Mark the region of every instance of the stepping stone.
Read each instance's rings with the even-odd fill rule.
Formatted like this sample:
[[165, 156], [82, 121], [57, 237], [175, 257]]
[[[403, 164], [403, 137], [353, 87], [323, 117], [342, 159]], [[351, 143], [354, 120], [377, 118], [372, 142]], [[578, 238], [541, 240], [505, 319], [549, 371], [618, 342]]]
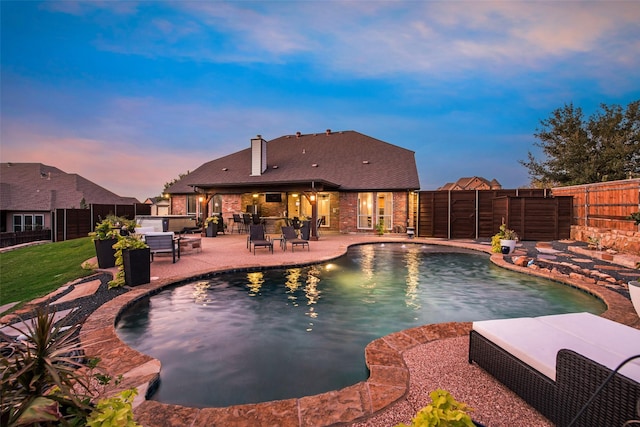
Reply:
[[0, 313], [2, 313], [10, 309], [20, 303], [18, 302], [13, 302], [11, 303], [5, 304], [0, 306]]
[[75, 285], [74, 289], [69, 293], [63, 296], [49, 305], [55, 305], [63, 303], [94, 294], [99, 288], [102, 282], [98, 279], [95, 280], [78, 285]]
[[573, 263], [574, 262], [583, 263], [590, 263], [594, 261], [591, 259], [576, 258], [572, 258]]
[[553, 260], [557, 259], [557, 257], [553, 255], [549, 255], [541, 254], [543, 255], [539, 255], [538, 258], [543, 259], [549, 260]]
[[537, 247], [535, 248], [539, 251], [537, 252], [548, 254], [556, 254], [562, 252], [560, 251], [559, 251], [549, 247], [550, 248], [544, 247]]
[[[33, 329], [35, 320], [35, 318], [31, 318], [24, 321], [18, 322], [12, 325], [14, 327], [7, 326], [0, 328], [0, 332], [12, 337], [17, 337], [21, 335], [17, 330], [13, 329], [13, 327], [17, 328], [24, 332], [28, 332], [27, 325]], [[54, 317], [54, 323], [55, 323], [62, 319], [77, 309], [75, 306], [74, 308], [61, 311], [55, 312]]]
[[621, 268], [617, 266], [599, 265], [594, 265], [594, 268], [600, 270], [617, 270]]

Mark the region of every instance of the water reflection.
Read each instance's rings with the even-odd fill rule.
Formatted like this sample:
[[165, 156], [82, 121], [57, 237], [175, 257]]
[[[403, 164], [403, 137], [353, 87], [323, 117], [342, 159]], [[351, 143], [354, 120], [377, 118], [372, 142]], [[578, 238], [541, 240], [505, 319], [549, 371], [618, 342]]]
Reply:
[[264, 273], [260, 271], [256, 272], [247, 273], [247, 279], [249, 283], [247, 285], [249, 288], [249, 296], [255, 296], [259, 294], [261, 288], [264, 283]]
[[300, 276], [301, 276], [301, 268], [292, 268], [286, 270], [285, 276], [287, 280], [285, 283], [286, 290], [288, 300], [291, 301], [293, 306], [298, 306], [296, 292], [301, 286]]
[[419, 309], [421, 306], [419, 302], [418, 289], [420, 276], [421, 254], [419, 250], [412, 248], [404, 254], [404, 262], [407, 269], [406, 280], [406, 287], [405, 302], [408, 308]]
[[208, 291], [210, 289], [211, 285], [209, 281], [201, 281], [194, 285], [193, 293], [194, 303], [205, 306], [212, 301], [212, 300]]
[[[307, 302], [308, 310], [305, 314], [309, 316], [311, 319], [315, 319], [319, 316], [315, 309], [315, 305], [319, 301], [321, 293], [318, 288], [318, 284], [321, 282], [319, 277], [320, 271], [317, 266], [311, 266], [307, 273], [306, 285], [304, 289], [305, 295]], [[310, 322], [307, 331], [311, 331], [313, 326], [313, 322]]]

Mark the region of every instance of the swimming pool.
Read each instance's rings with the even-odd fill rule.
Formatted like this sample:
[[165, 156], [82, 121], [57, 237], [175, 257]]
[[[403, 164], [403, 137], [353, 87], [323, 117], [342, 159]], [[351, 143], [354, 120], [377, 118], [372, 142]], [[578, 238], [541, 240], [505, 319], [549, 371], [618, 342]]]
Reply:
[[341, 388], [365, 379], [368, 375], [364, 360], [364, 348], [370, 341], [395, 331], [423, 324], [584, 311], [599, 313], [606, 309], [602, 302], [582, 292], [557, 283], [512, 272], [492, 265], [485, 254], [435, 246], [412, 244], [356, 245], [344, 256], [329, 263], [297, 268], [217, 274], [209, 279], [170, 288], [127, 309], [118, 321], [117, 332], [128, 345], [162, 361], [161, 384], [152, 399], [163, 402], [194, 406], [224, 406], [304, 396]]

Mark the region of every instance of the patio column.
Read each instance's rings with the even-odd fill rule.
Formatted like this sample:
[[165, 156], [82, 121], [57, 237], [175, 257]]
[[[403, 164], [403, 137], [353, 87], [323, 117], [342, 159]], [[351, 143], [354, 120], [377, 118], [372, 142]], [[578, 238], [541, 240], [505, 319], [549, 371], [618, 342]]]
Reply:
[[317, 228], [317, 220], [318, 216], [317, 209], [317, 193], [312, 193], [309, 198], [311, 206], [312, 216], [310, 227], [310, 236], [309, 240], [314, 241], [318, 241]]

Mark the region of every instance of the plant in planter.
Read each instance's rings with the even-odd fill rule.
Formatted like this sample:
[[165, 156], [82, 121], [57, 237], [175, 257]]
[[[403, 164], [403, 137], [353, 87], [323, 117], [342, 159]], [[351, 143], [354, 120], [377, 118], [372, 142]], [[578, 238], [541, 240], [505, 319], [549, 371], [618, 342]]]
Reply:
[[134, 286], [150, 282], [150, 250], [148, 245], [138, 236], [132, 234], [127, 236], [118, 236], [118, 241], [112, 246], [116, 250], [115, 257], [116, 261], [115, 263], [118, 268], [118, 272], [113, 280], [109, 282], [109, 288], [117, 287], [125, 285]]
[[216, 237], [218, 231], [219, 217], [214, 215], [214, 216], [207, 217], [205, 220], [205, 227], [206, 237]]
[[382, 236], [385, 232], [384, 220], [382, 219], [380, 219], [375, 228], [378, 235]]
[[[495, 234], [492, 238], [491, 242], [492, 248], [492, 252], [496, 253], [500, 253], [507, 254], [512, 253], [515, 247], [518, 237], [517, 233], [513, 229], [508, 229], [505, 223], [502, 223], [499, 229], [499, 232]], [[504, 247], [509, 249], [503, 249]]]
[[448, 391], [442, 389], [438, 389], [430, 393], [432, 403], [421, 409], [412, 420], [412, 424], [408, 425], [401, 423], [395, 427], [474, 427], [480, 425], [473, 422], [468, 412], [474, 410], [465, 404], [457, 401]]
[[96, 255], [99, 268], [111, 268], [115, 266], [115, 250], [112, 246], [117, 242], [117, 238], [121, 233], [121, 229], [127, 232], [133, 232], [136, 225], [135, 221], [127, 220], [126, 218], [110, 215], [95, 225], [94, 231], [89, 234], [93, 239], [96, 250]]

